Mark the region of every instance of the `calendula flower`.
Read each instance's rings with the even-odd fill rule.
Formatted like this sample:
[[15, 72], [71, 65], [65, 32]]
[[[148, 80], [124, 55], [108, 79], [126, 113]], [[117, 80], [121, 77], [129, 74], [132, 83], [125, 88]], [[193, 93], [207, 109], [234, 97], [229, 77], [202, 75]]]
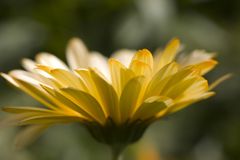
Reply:
[[[93, 137], [100, 142], [110, 145], [116, 153], [120, 152], [125, 146], [138, 140], [142, 135], [147, 127], [153, 122], [184, 108], [189, 105], [196, 102], [213, 96], [215, 94], [210, 89], [208, 81], [202, 76], [214, 68], [217, 63], [213, 58], [214, 54], [199, 50], [185, 57], [175, 58], [180, 49], [180, 43], [178, 39], [174, 39], [168, 44], [164, 50], [158, 52], [153, 56], [149, 50], [145, 49], [137, 51], [125, 50], [116, 51], [109, 60], [97, 52], [90, 52], [80, 39], [74, 38], [70, 42], [67, 48], [66, 55], [69, 67], [62, 61], [53, 55], [46, 53], [41, 53], [37, 55], [35, 61], [28, 59], [22, 60], [25, 70], [14, 70], [7, 74], [2, 73], [3, 77], [16, 87], [25, 92], [43, 104], [42, 107], [25, 106], [15, 107], [4, 107], [3, 110], [12, 114], [11, 120], [19, 125], [29, 125], [25, 132], [22, 133], [20, 137], [30, 138], [37, 135], [50, 126], [61, 123], [66, 123], [75, 122], [80, 123], [88, 129]], [[27, 140], [22, 140], [22, 143], [27, 143]]]

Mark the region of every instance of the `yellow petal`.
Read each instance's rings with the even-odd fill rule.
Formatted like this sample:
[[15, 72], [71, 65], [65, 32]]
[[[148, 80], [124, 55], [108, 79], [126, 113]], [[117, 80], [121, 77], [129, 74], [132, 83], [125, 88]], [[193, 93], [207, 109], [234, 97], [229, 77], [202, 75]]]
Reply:
[[64, 93], [64, 95], [69, 99], [76, 104], [83, 110], [89, 114], [89, 115], [100, 123], [103, 124], [105, 123], [105, 119], [106, 119], [103, 111], [101, 106], [99, 104], [95, 98], [88, 94], [79, 90], [74, 89], [70, 88], [64, 88], [60, 90]]
[[9, 75], [18, 79], [20, 79], [26, 82], [27, 82], [38, 85], [41, 84], [50, 85], [48, 86], [56, 87], [56, 84], [54, 83], [49, 79], [41, 75], [29, 72], [27, 72], [23, 70], [12, 70], [9, 74]]
[[125, 85], [134, 75], [134, 73], [130, 70], [128, 69], [119, 62], [118, 61], [114, 59], [110, 59], [109, 62], [109, 66], [111, 74], [111, 77], [112, 85], [116, 91], [119, 96], [120, 96], [121, 93]]
[[[15, 124], [19, 125], [38, 124], [47, 123], [64, 122], [79, 121], [83, 121], [82, 117], [80, 116], [64, 115], [64, 113], [49, 110], [45, 109], [30, 107], [5, 107], [3, 110], [10, 113], [14, 113], [17, 114], [13, 116], [13, 122], [15, 118], [16, 120], [17, 118], [17, 124], [15, 121]], [[65, 117], [65, 121], [64, 119]]]
[[124, 88], [120, 98], [120, 108], [121, 118], [121, 122], [123, 122], [127, 121], [130, 116], [136, 107], [138, 100], [142, 85], [143, 79], [143, 77], [137, 77], [133, 78], [128, 82]]
[[[38, 79], [41, 79], [48, 82], [52, 80], [47, 79], [52, 77], [48, 75], [45, 71], [38, 69], [38, 66], [44, 66], [39, 64], [38, 64], [32, 60], [30, 59], [24, 58], [22, 61], [22, 65], [24, 69], [32, 73], [34, 73], [35, 77], [38, 77]], [[48, 66], [46, 66], [45, 70], [46, 68], [51, 69], [49, 68], [53, 69], [52, 67]]]
[[[66, 106], [64, 109], [62, 106], [58, 101], [58, 99], [56, 99], [42, 88], [43, 85], [47, 87], [47, 86], [48, 85], [42, 84], [38, 84], [37, 80], [36, 82], [35, 82], [30, 79], [25, 79], [27, 78], [23, 77], [16, 76], [14, 79], [18, 86], [18, 88], [22, 90], [40, 102], [45, 105], [52, 109], [56, 110], [63, 109], [65, 110], [63, 111], [67, 111]], [[69, 112], [73, 114], [75, 113]], [[50, 87], [48, 87], [48, 88], [52, 88]], [[20, 78], [22, 79], [19, 79]]]
[[58, 68], [68, 70], [68, 68], [65, 63], [55, 56], [51, 54], [47, 53], [39, 53], [36, 57], [36, 62], [39, 64], [52, 67], [54, 68]]
[[179, 58], [178, 62], [184, 67], [190, 65], [198, 64], [203, 62], [211, 60], [215, 57], [216, 53], [209, 53], [203, 50], [194, 50], [190, 55], [186, 55]]
[[66, 56], [68, 63], [72, 70], [73, 69], [82, 68], [86, 68], [88, 63], [88, 50], [83, 41], [77, 38], [72, 38], [74, 39], [71, 39], [67, 47]]
[[206, 99], [216, 94], [213, 92], [207, 92], [203, 94], [202, 95], [197, 97], [193, 97], [187, 100], [179, 102], [180, 103], [177, 103], [174, 105], [169, 109], [169, 113], [173, 113], [186, 107], [190, 105], [191, 104], [195, 103], [204, 99]]
[[105, 57], [100, 53], [95, 51], [96, 52], [91, 52], [91, 54], [89, 54], [89, 60], [88, 67], [95, 68], [97, 68], [104, 77], [108, 80], [112, 79], [110, 78], [110, 74], [108, 66], [107, 58]]
[[20, 113], [33, 114], [39, 114], [50, 113], [54, 113], [54, 111], [47, 109], [36, 107], [35, 107], [20, 106], [16, 107], [6, 107], [2, 108], [3, 111], [11, 113], [18, 113], [16, 114]]
[[232, 77], [232, 74], [230, 73], [228, 74], [226, 74], [222, 76], [216, 80], [210, 85], [209, 90], [212, 90], [213, 89], [226, 80]]
[[207, 60], [209, 61], [202, 62], [198, 64], [194, 65], [195, 68], [200, 70], [202, 76], [203, 75], [207, 73], [213, 69], [218, 63], [217, 61], [213, 60]]
[[[47, 106], [48, 106], [53, 109], [64, 109], [64, 111], [69, 111], [69, 109], [65, 107], [65, 109], [62, 105], [59, 101], [59, 100], [55, 98], [50, 94], [47, 93], [50, 93], [45, 91], [47, 90], [43, 90], [42, 87], [43, 86], [50, 88], [51, 88], [49, 85], [49, 87], [45, 84], [41, 84], [41, 83], [34, 79], [34, 77], [27, 77], [27, 75], [25, 75], [25, 76], [21, 74], [17, 75], [12, 73], [9, 74], [11, 74], [16, 77], [15, 78], [16, 83], [18, 83], [20, 89], [21, 89], [32, 96], [36, 99], [38, 100]], [[19, 72], [15, 72], [13, 73], [17, 73]], [[69, 112], [73, 114], [75, 113]]]
[[10, 83], [14, 86], [18, 88], [21, 87], [19, 85], [12, 77], [7, 74], [3, 73], [1, 73], [1, 76]]
[[8, 127], [17, 126], [19, 122], [20, 121], [24, 119], [30, 115], [22, 114], [11, 114], [6, 117], [0, 120], [0, 129], [2, 129]]
[[[105, 116], [109, 116], [108, 115], [107, 111], [108, 112], [105, 108], [103, 102], [99, 100], [100, 98], [100, 96], [96, 87], [96, 85], [91, 76], [91, 74], [89, 70], [87, 69], [79, 69], [75, 70], [75, 72], [83, 82], [86, 87], [87, 87], [88, 91], [85, 91], [97, 99], [102, 107], [102, 108], [104, 112]], [[102, 76], [101, 78], [103, 78]]]
[[[134, 61], [138, 61], [146, 64], [150, 66], [151, 70], [153, 66], [153, 59], [152, 55], [150, 51], [146, 49], [142, 49], [144, 50], [139, 50], [134, 56], [132, 59], [132, 64]], [[130, 67], [132, 65], [131, 63]]]
[[47, 114], [45, 115], [33, 116], [22, 120], [22, 121], [19, 122], [19, 125], [23, 125], [38, 124], [51, 124], [64, 123], [79, 122], [84, 121], [79, 117], [70, 116], [62, 115], [57, 115], [51, 114], [47, 115]]
[[23, 58], [25, 59], [22, 59], [22, 62], [21, 60], [23, 68], [28, 71], [33, 72], [34, 72], [36, 67], [36, 63], [32, 60], [27, 58]]
[[173, 61], [176, 56], [178, 52], [180, 47], [180, 43], [179, 39], [175, 38], [176, 39], [171, 40], [167, 45], [163, 52], [164, 53], [161, 53], [159, 60], [158, 66], [158, 70], [162, 68], [164, 66]]
[[52, 69], [50, 74], [60, 82], [58, 83], [62, 83], [64, 86], [65, 87], [74, 87], [78, 88], [82, 90], [86, 90], [86, 86], [84, 86], [83, 81], [82, 83], [81, 79], [77, 78], [77, 76], [76, 76], [70, 72], [64, 70], [58, 69], [54, 69], [53, 71]]
[[[187, 101], [193, 99], [198, 99], [198, 97], [201, 97], [209, 91], [208, 84], [207, 80], [206, 80], [202, 77], [194, 77], [196, 78], [191, 79], [195, 82], [193, 83], [185, 90], [176, 97], [175, 100], [176, 103], [180, 103], [184, 101]], [[186, 81], [187, 83], [187, 80]]]
[[161, 91], [161, 95], [162, 94], [166, 93], [174, 87], [176, 86], [176, 84], [180, 83], [188, 79], [195, 78], [193, 77], [199, 76], [199, 71], [191, 68], [192, 67], [188, 68], [187, 68], [180, 71], [176, 73], [172, 76], [170, 78], [167, 82], [168, 83], [165, 83]]
[[80, 79], [75, 75], [73, 73], [66, 70], [60, 69], [52, 69], [46, 66], [42, 66], [38, 65], [38, 68], [43, 70], [47, 72], [50, 75], [63, 87], [70, 87], [77, 88], [81, 90], [86, 91], [87, 89], [85, 85], [84, 84], [81, 79]]
[[156, 96], [160, 94], [163, 88], [168, 81], [169, 77], [176, 73], [177, 72], [179, 67], [178, 67], [177, 63], [173, 62], [165, 66], [157, 72], [149, 83], [147, 89], [146, 88], [145, 98], [148, 97], [152, 96]]
[[208, 84], [207, 80], [202, 77], [197, 77], [199, 76], [191, 78], [185, 80], [181, 80], [173, 86], [166, 90], [161, 93], [164, 95], [170, 97], [173, 99], [174, 99], [178, 97], [184, 98], [182, 97], [188, 97], [195, 96], [195, 94], [200, 94], [204, 92], [208, 91]]
[[119, 50], [113, 53], [113, 55], [111, 57], [117, 60], [126, 67], [130, 67], [129, 66], [133, 57], [136, 52], [136, 50], [122, 49], [120, 50]]
[[49, 98], [45, 91], [38, 86], [33, 84], [31, 84], [22, 80], [18, 79], [14, 78], [16, 79], [14, 79], [17, 84], [18, 84], [19, 88], [19, 89], [23, 90], [23, 91], [31, 96], [46, 106], [52, 109], [56, 110], [57, 108], [53, 102]]
[[[87, 92], [94, 96], [94, 97], [98, 97], [98, 95], [96, 87], [94, 81], [92, 79], [90, 71], [87, 69], [79, 69], [75, 70], [75, 72], [83, 82], [87, 89], [86, 92]], [[100, 77], [104, 79], [102, 76]], [[99, 76], [101, 75], [99, 74], [98, 74]]]
[[120, 121], [120, 113], [118, 103], [118, 99], [117, 94], [112, 86], [108, 83], [95, 72], [96, 71], [90, 70], [91, 77], [96, 87], [99, 97], [98, 101], [101, 102], [102, 105], [104, 109], [108, 115], [109, 116], [117, 123], [121, 122]]
[[144, 102], [138, 109], [134, 115], [133, 120], [135, 120], [139, 119], [144, 120], [155, 117], [161, 111], [165, 109], [172, 104], [172, 100], [169, 98], [168, 97], [154, 96], [155, 97], [151, 97], [145, 100]]
[[61, 110], [59, 110], [63, 112], [63, 114], [70, 115], [76, 115], [80, 116], [84, 119], [91, 121], [93, 120], [89, 114], [82, 109], [77, 105], [70, 100], [61, 93], [60, 93], [61, 91], [56, 90], [52, 88], [46, 86], [42, 86], [43, 89], [47, 92], [53, 97], [55, 102]]
[[137, 76], [141, 76], [150, 77], [151, 73], [152, 75], [152, 70], [150, 66], [147, 64], [140, 61], [134, 60], [131, 62], [130, 68], [135, 74]]

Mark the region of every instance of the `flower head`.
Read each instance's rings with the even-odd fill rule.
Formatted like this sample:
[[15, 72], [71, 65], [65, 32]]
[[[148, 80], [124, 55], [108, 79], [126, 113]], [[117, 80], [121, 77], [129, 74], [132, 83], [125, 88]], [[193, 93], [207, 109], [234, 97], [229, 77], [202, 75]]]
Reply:
[[214, 54], [208, 53], [198, 50], [187, 56], [178, 58], [176, 56], [180, 49], [180, 43], [178, 39], [172, 39], [163, 51], [159, 51], [153, 56], [149, 50], [145, 49], [137, 51], [123, 50], [118, 51], [108, 60], [98, 52], [90, 52], [81, 40], [74, 38], [69, 43], [66, 56], [69, 67], [62, 61], [53, 55], [46, 53], [41, 53], [37, 55], [35, 61], [28, 59], [22, 60], [25, 70], [14, 70], [7, 74], [2, 73], [2, 76], [15, 86], [28, 94], [43, 104], [43, 107], [24, 106], [18, 107], [6, 107], [2, 109], [7, 112], [13, 113], [13, 119], [19, 125], [30, 125], [30, 131], [35, 134], [52, 125], [63, 123], [77, 122], [87, 127], [91, 134], [99, 141], [110, 145], [121, 146], [137, 141], [142, 135], [146, 128], [153, 122], [165, 116], [173, 113], [195, 102], [205, 99], [214, 95], [214, 92], [210, 91], [208, 81], [202, 76], [215, 67], [217, 61], [213, 59]]

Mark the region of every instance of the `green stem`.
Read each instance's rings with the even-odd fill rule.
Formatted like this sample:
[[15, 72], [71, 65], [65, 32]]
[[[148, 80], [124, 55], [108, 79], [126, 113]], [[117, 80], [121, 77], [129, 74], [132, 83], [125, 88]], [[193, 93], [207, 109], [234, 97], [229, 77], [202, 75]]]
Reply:
[[112, 146], [111, 148], [112, 156], [111, 160], [120, 160], [120, 156], [123, 149], [124, 148], [120, 147]]
[[119, 154], [115, 152], [113, 152], [112, 155], [112, 160], [119, 160]]

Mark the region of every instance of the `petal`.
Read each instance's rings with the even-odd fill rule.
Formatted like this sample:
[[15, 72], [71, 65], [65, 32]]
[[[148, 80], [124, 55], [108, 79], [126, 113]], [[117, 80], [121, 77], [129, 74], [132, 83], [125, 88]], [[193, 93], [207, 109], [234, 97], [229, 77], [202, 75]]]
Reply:
[[55, 124], [64, 123], [79, 122], [83, 121], [80, 117], [76, 116], [71, 116], [63, 115], [51, 114], [49, 115], [45, 114], [47, 115], [42, 115], [29, 117], [19, 122], [19, 125], [23, 125], [38, 124]]
[[161, 69], [164, 66], [173, 61], [177, 54], [180, 48], [180, 43], [179, 39], [175, 38], [176, 39], [171, 40], [167, 45], [163, 52], [161, 53], [158, 64], [157, 70]]
[[[61, 107], [56, 101], [53, 97], [43, 90], [41, 86], [42, 85], [49, 86], [34, 79], [34, 77], [31, 77], [31, 73], [15, 70], [9, 73], [13, 75], [11, 76], [13, 77], [6, 75], [3, 76], [9, 80], [7, 81], [11, 80], [9, 81], [15, 86], [31, 96], [43, 104], [51, 108], [52, 109], [58, 109], [57, 107], [61, 108]], [[26, 74], [22, 74], [22, 72], [24, 73]], [[28, 76], [30, 77], [27, 77]]]
[[129, 81], [128, 82], [124, 88], [120, 98], [120, 106], [121, 122], [124, 122], [128, 120], [132, 114], [136, 107], [139, 97], [139, 96], [141, 89], [143, 81], [143, 77], [136, 77], [134, 78], [133, 78]]
[[202, 62], [198, 64], [194, 65], [195, 68], [200, 70], [202, 76], [203, 75], [207, 73], [213, 69], [218, 63], [217, 61], [213, 60], [207, 60], [209, 61]]
[[82, 68], [86, 68], [88, 64], [88, 50], [87, 48], [81, 39], [76, 38], [72, 38], [74, 39], [71, 39], [67, 47], [66, 53], [66, 57], [69, 65], [71, 68], [72, 69]]
[[199, 70], [194, 70], [196, 69], [189, 67], [191, 68], [186, 68], [181, 70], [170, 77], [169, 76], [169, 80], [164, 85], [161, 91], [161, 94], [165, 94], [170, 90], [176, 86], [176, 84], [179, 84], [188, 79], [195, 78], [193, 77], [199, 76]]
[[98, 97], [98, 95], [96, 87], [93, 80], [92, 79], [90, 72], [88, 69], [76, 69], [75, 72], [79, 77], [82, 81], [85, 86], [86, 86], [86, 90], [85, 92], [89, 93], [94, 97]]
[[55, 68], [59, 68], [63, 69], [68, 70], [68, 68], [65, 63], [55, 56], [51, 54], [47, 53], [39, 53], [36, 57], [36, 62], [43, 65], [48, 66]]
[[78, 89], [86, 91], [87, 89], [85, 85], [84, 84], [81, 79], [79, 79], [76, 75], [75, 76], [72, 72], [61, 69], [53, 69], [46, 66], [44, 66], [38, 65], [38, 69], [40, 69], [46, 72], [50, 75], [63, 87], [69, 87], [78, 88]]
[[82, 90], [86, 90], [86, 87], [81, 80], [82, 79], [80, 79], [76, 76], [70, 72], [64, 70], [58, 69], [53, 69], [49, 74], [51, 75], [60, 83], [65, 87], [71, 87], [78, 88]]
[[125, 85], [134, 75], [134, 74], [131, 70], [127, 68], [115, 59], [111, 58], [110, 60], [109, 58], [109, 66], [111, 74], [111, 79], [112, 85], [116, 91], [119, 96], [120, 96], [123, 89]]
[[9, 75], [15, 78], [20, 79], [27, 82], [37, 85], [39, 85], [41, 83], [40, 79], [36, 78], [38, 77], [36, 76], [35, 75], [25, 71], [21, 70], [14, 70], [10, 72]]
[[11, 77], [13, 78], [11, 79], [15, 81], [13, 82], [17, 84], [16, 88], [17, 87], [34, 98], [46, 106], [47, 106], [52, 109], [56, 110], [57, 108], [53, 102], [51, 100], [44, 90], [37, 85], [29, 83], [30, 82], [24, 82], [26, 81], [16, 78]]
[[64, 93], [64, 95], [67, 97], [73, 102], [79, 106], [79, 107], [90, 115], [96, 120], [100, 123], [103, 124], [104, 124], [106, 119], [103, 111], [101, 106], [99, 104], [95, 98], [88, 94], [79, 90], [74, 89], [70, 88], [64, 88], [60, 90]]
[[20, 87], [16, 81], [10, 76], [8, 74], [2, 73], [1, 72], [1, 76], [10, 83], [14, 86], [18, 88]]
[[[42, 88], [42, 86], [45, 86], [51, 88], [58, 88], [59, 86], [53, 81], [40, 75], [35, 74], [19, 70], [14, 70], [10, 72], [10, 75], [14, 78], [21, 81], [26, 82], [25, 86], [26, 88], [26, 86], [30, 89], [37, 90], [42, 93], [39, 94], [44, 96], [41, 96], [46, 98], [46, 100], [47, 100], [56, 106], [63, 109], [61, 104], [58, 103], [58, 100], [53, 97], [45, 92]], [[21, 86], [20, 89], [23, 88], [24, 88], [24, 86]], [[31, 91], [26, 92], [30, 94]]]
[[108, 83], [102, 78], [93, 70], [90, 70], [91, 77], [95, 85], [99, 96], [98, 100], [103, 107], [104, 112], [109, 116], [117, 123], [121, 122], [120, 121], [120, 113], [118, 103], [118, 99], [117, 94], [112, 86]]
[[170, 76], [174, 75], [179, 69], [178, 64], [174, 62], [172, 62], [165, 66], [157, 72], [149, 83], [146, 90], [145, 97], [145, 98], [153, 96], [156, 96], [160, 94], [163, 88], [168, 81]]
[[222, 76], [216, 80], [210, 85], [209, 90], [212, 90], [213, 89], [226, 80], [232, 77], [233, 76], [230, 72], [229, 74], [226, 74]]
[[83, 118], [83, 116], [74, 114], [70, 115], [72, 114], [68, 114], [65, 112], [59, 111], [55, 111], [47, 109], [36, 107], [19, 106], [17, 107], [4, 107], [2, 110], [6, 112], [17, 114], [22, 114], [27, 116], [25, 118], [21, 118], [23, 119], [35, 116], [53, 115], [60, 115], [77, 116], [75, 117], [79, 116], [79, 118]]
[[111, 79], [110, 76], [108, 65], [107, 58], [100, 54], [101, 53], [95, 52], [91, 52], [91, 54], [89, 54], [89, 62], [88, 67], [97, 68], [104, 76], [105, 77], [109, 80]]
[[13, 107], [9, 106], [11, 107], [6, 107], [2, 108], [3, 111], [11, 113], [19, 114], [24, 113], [34, 115], [39, 114], [54, 113], [54, 111], [52, 110], [42, 108], [36, 107], [21, 106]]
[[152, 70], [150, 66], [147, 64], [140, 61], [134, 60], [131, 62], [130, 68], [135, 74], [137, 76], [143, 76], [151, 78], [150, 77], [151, 73], [152, 75]]
[[136, 52], [135, 50], [124, 49], [120, 49], [122, 50], [119, 50], [113, 53], [112, 58], [116, 59], [117, 60], [122, 63], [125, 67], [128, 67], [130, 64], [133, 57]]
[[170, 97], [173, 99], [177, 98], [178, 100], [180, 96], [180, 100], [181, 99], [184, 97], [189, 97], [189, 98], [194, 96], [197, 94], [201, 94], [207, 91], [208, 91], [208, 84], [207, 80], [202, 77], [197, 76], [197, 77], [190, 78], [185, 80], [181, 80], [173, 86], [169, 88], [162, 92], [163, 95]]
[[84, 119], [89, 120], [89, 121], [93, 120], [90, 115], [86, 112], [80, 107], [66, 97], [61, 93], [60, 93], [61, 91], [56, 90], [52, 88], [45, 86], [42, 85], [42, 87], [47, 93], [53, 97], [53, 100], [61, 110], [64, 113], [62, 114], [74, 115], [78, 115]]
[[134, 61], [138, 61], [146, 64], [152, 69], [153, 65], [153, 59], [152, 55], [150, 51], [146, 49], [142, 49], [144, 50], [139, 50], [134, 56], [132, 59], [132, 64]]
[[44, 84], [49, 86], [56, 87], [56, 84], [52, 81], [49, 79], [41, 75], [29, 72], [27, 72], [23, 70], [13, 70], [8, 74], [11, 76], [22, 80], [36, 85]]
[[21, 121], [23, 119], [27, 117], [27, 115], [23, 114], [10, 114], [12, 115], [8, 115], [7, 117], [0, 120], [0, 129], [8, 127], [12, 126], [10, 127], [18, 125], [19, 121]]
[[170, 113], [168, 114], [173, 113], [186, 107], [192, 104], [197, 102], [208, 98], [216, 94], [213, 92], [207, 92], [205, 93], [200, 96], [193, 98], [193, 97], [190, 99], [183, 101], [180, 102], [175, 104], [176, 105], [171, 106], [171, 107], [168, 112]]
[[200, 63], [211, 60], [215, 57], [216, 54], [214, 53], [209, 53], [203, 50], [197, 50], [193, 51], [190, 55], [186, 56], [183, 58], [180, 57], [180, 59], [178, 61], [183, 67], [189, 65], [197, 64]]
[[134, 115], [133, 120], [135, 120], [139, 119], [144, 120], [155, 117], [160, 112], [164, 110], [169, 106], [173, 104], [172, 100], [169, 98], [168, 97], [154, 96], [155, 97], [151, 97], [145, 100], [144, 102], [138, 109]]
[[37, 75], [44, 77], [49, 78], [49, 75], [45, 72], [36, 68], [39, 68], [36, 66], [40, 65], [30, 59], [24, 58], [22, 61], [22, 65], [24, 69], [28, 71], [36, 74]]
[[34, 72], [34, 71], [36, 67], [36, 62], [35, 62], [32, 60], [27, 58], [23, 58], [25, 59], [22, 59], [22, 64], [23, 68], [27, 70], [27, 71]]

